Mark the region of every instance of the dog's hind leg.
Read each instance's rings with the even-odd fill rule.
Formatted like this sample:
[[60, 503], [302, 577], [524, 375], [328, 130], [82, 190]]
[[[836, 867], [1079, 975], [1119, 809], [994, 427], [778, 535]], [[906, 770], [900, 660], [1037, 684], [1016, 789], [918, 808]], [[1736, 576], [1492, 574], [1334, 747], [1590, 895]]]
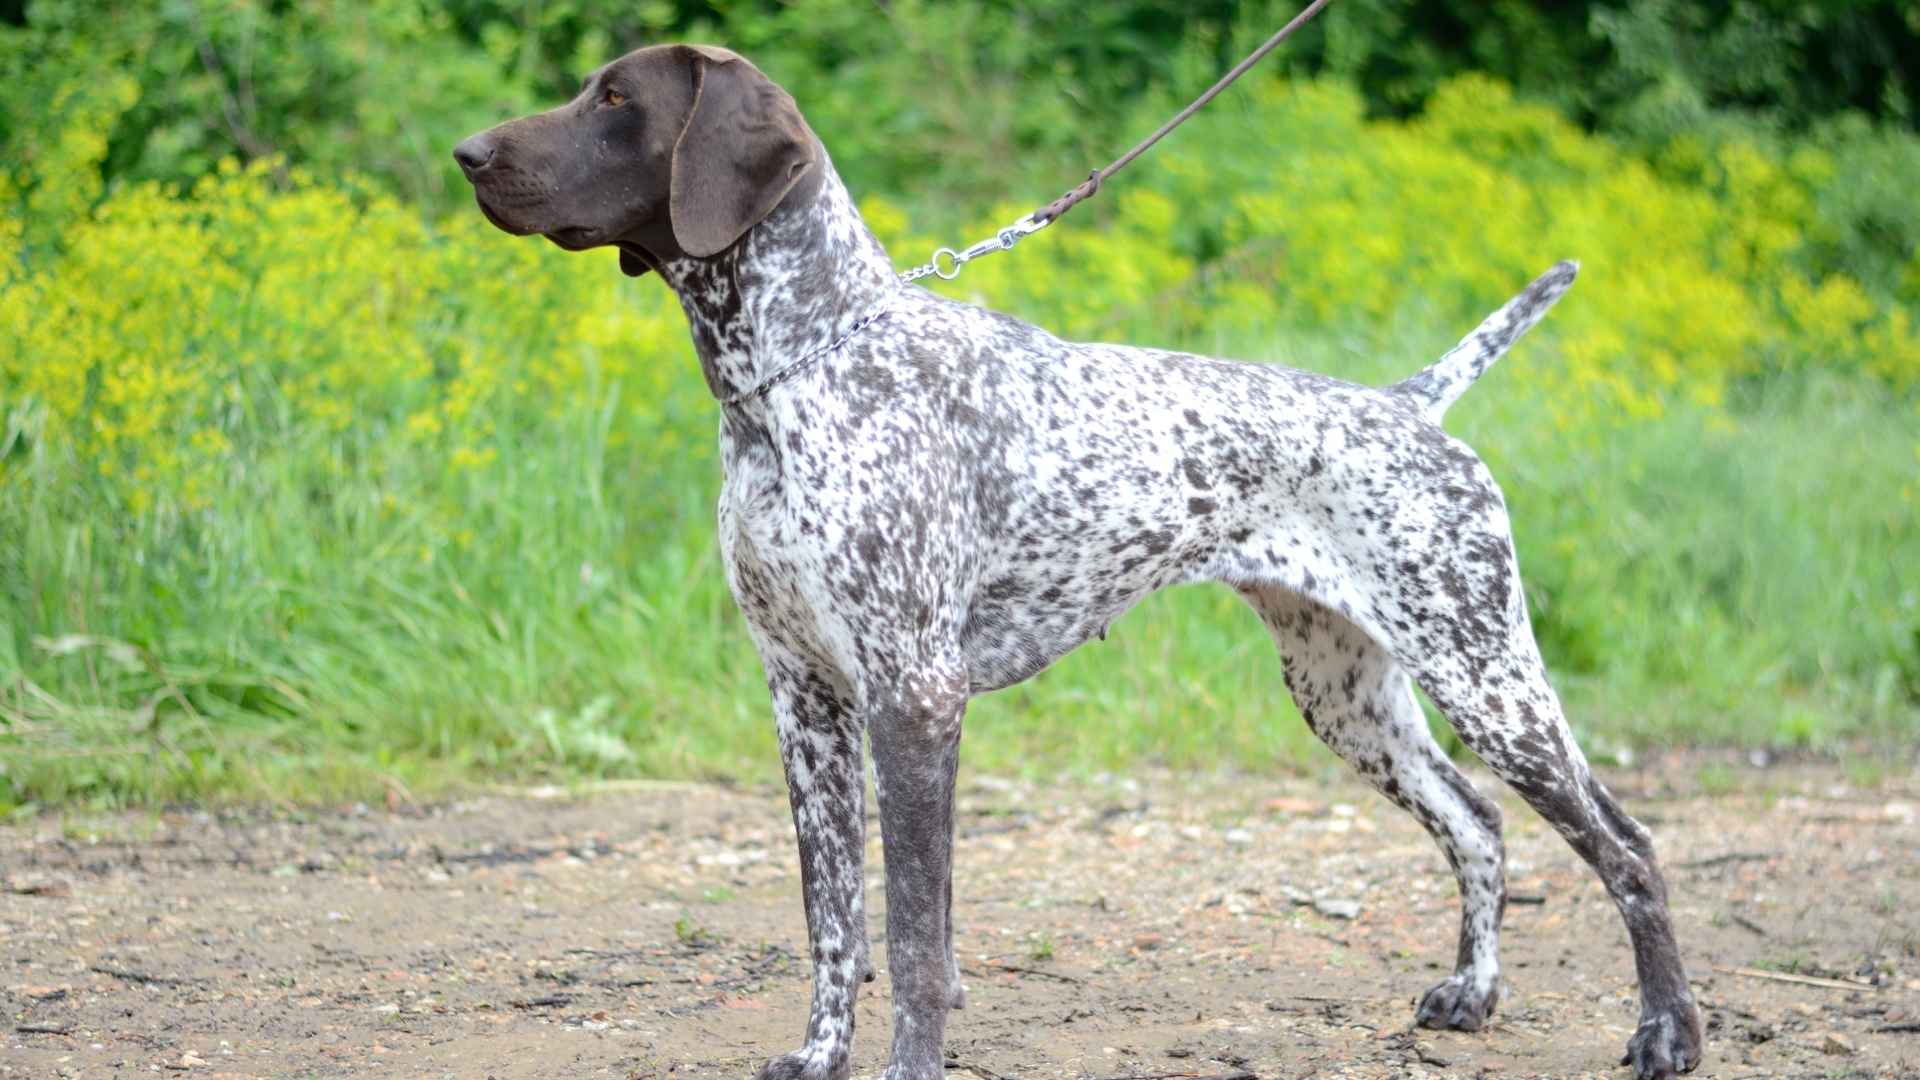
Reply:
[[1275, 586], [1241, 589], [1265, 621], [1282, 652], [1287, 682], [1310, 729], [1390, 800], [1414, 816], [1435, 839], [1454, 871], [1462, 899], [1462, 920], [1454, 974], [1424, 994], [1416, 1018], [1424, 1026], [1477, 1030], [1487, 1022], [1499, 999], [1498, 935], [1506, 897], [1499, 807], [1475, 790], [1434, 741], [1406, 674], [1366, 632], [1336, 612], [1301, 595]]
[[873, 977], [864, 903], [865, 797], [861, 725], [850, 686], [825, 667], [763, 642], [762, 655], [768, 675], [798, 845], [814, 983], [805, 1047], [769, 1062], [760, 1070], [760, 1080], [842, 1080], [850, 1074], [855, 998], [859, 984]]
[[1498, 654], [1466, 657], [1464, 664], [1436, 662], [1420, 681], [1469, 747], [1528, 802], [1597, 873], [1621, 914], [1631, 939], [1641, 996], [1641, 1018], [1625, 1057], [1639, 1080], [1657, 1080], [1692, 1070], [1701, 1060], [1703, 1030], [1674, 935], [1666, 888], [1648, 831], [1628, 815], [1592, 771], [1573, 740], [1523, 617]]
[[1647, 830], [1631, 818], [1594, 775], [1571, 735], [1531, 632], [1503, 504], [1482, 467], [1466, 473], [1477, 499], [1459, 496], [1468, 486], [1458, 483], [1435, 518], [1442, 524], [1402, 552], [1395, 586], [1372, 593], [1378, 619], [1395, 630], [1391, 646], [1468, 746], [1554, 828], [1597, 873], [1621, 914], [1632, 943], [1642, 1002], [1640, 1021], [1626, 1056], [1640, 1080], [1669, 1077], [1693, 1069], [1700, 1061], [1703, 1031], [1674, 935], [1666, 889]]

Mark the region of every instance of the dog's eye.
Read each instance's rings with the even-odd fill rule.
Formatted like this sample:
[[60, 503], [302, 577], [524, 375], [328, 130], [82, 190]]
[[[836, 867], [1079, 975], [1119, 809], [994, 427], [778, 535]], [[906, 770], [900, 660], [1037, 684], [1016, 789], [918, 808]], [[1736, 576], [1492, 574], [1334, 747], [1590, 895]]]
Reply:
[[602, 104], [610, 107], [616, 107], [623, 104], [628, 100], [625, 96], [613, 90], [609, 89], [604, 94], [602, 100]]

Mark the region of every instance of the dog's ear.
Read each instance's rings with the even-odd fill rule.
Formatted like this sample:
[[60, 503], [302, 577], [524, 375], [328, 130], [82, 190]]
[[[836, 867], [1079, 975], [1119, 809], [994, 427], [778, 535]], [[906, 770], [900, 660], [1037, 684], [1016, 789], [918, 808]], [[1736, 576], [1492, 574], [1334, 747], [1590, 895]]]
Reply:
[[677, 245], [691, 256], [708, 257], [723, 251], [772, 211], [815, 163], [814, 141], [791, 96], [736, 53], [707, 46], [683, 46], [694, 79], [694, 102], [672, 154], [669, 203], [671, 225]]

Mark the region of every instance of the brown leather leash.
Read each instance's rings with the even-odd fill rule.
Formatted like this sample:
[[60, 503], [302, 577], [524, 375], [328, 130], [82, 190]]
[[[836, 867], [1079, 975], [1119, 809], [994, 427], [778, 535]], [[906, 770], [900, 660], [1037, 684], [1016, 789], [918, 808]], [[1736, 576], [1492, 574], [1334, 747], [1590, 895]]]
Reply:
[[[1125, 167], [1213, 99], [1331, 1], [1314, 0], [1280, 30], [1161, 127], [1103, 169], [1092, 170], [1087, 180], [1043, 207], [1004, 228], [993, 237], [960, 251], [944, 247], [937, 249], [928, 263], [898, 275], [904, 284], [932, 275], [949, 281], [957, 276], [962, 266], [980, 256], [1012, 248], [1018, 240], [1049, 225], [1074, 206], [1097, 193], [1103, 181]], [[817, 347], [746, 390], [720, 399], [721, 406], [734, 409], [765, 395], [770, 390], [798, 374], [820, 356], [835, 351], [871, 323], [887, 314], [897, 296], [887, 296], [837, 339]]]
[[1282, 28], [1218, 80], [1215, 84], [1152, 133], [1103, 169], [1094, 169], [1086, 180], [1044, 206], [1003, 229], [990, 238], [959, 252], [947, 247], [938, 248], [929, 262], [900, 275], [902, 282], [911, 282], [930, 275], [951, 281], [964, 264], [983, 255], [1010, 249], [1018, 240], [1049, 225], [1074, 206], [1098, 193], [1103, 181], [1116, 174], [1212, 100], [1314, 16], [1332, 0], [1314, 0]]

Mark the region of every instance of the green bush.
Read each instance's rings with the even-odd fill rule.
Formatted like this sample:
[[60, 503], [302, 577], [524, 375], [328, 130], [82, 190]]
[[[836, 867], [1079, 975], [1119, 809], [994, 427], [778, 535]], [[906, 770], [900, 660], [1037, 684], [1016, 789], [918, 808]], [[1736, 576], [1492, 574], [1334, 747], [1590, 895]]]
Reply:
[[[16, 170], [0, 226], [24, 241], [0, 280], [0, 584], [0, 801], [300, 795], [508, 777], [705, 773], [775, 775], [757, 662], [724, 588], [712, 537], [713, 417], [675, 302], [655, 279], [624, 280], [605, 251], [581, 257], [496, 233], [471, 211], [434, 223], [375, 184], [324, 179], [272, 161], [223, 166], [182, 192], [154, 182], [100, 184], [98, 164], [139, 93], [129, 77], [70, 92], [63, 138]], [[1920, 340], [1907, 294], [1824, 268], [1876, 248], [1821, 222], [1870, 218], [1863, 205], [1826, 208], [1840, 151], [1788, 141], [1701, 139], [1652, 164], [1477, 75], [1445, 82], [1412, 120], [1367, 119], [1363, 97], [1336, 81], [1256, 80], [1071, 219], [944, 286], [1068, 332], [1274, 359], [1376, 382], [1414, 371], [1555, 257], [1586, 258], [1584, 280], [1531, 340], [1461, 403], [1452, 420], [1507, 485], [1540, 636], [1582, 732], [1599, 746], [1663, 740], [1818, 741], [1911, 731], [1920, 694], [1920, 597], [1903, 569], [1920, 563], [1914, 467], [1920, 459]], [[1182, 589], [1116, 625], [1113, 640], [973, 710], [969, 761], [996, 768], [1298, 761], [1310, 742], [1288, 715], [1270, 645], [1230, 592]], [[904, 264], [925, 253], [909, 205], [870, 195], [867, 216]], [[980, 235], [1024, 206], [974, 207], [957, 235]]]
[[[322, 0], [294, 5], [260, 0], [191, 0], [106, 7], [85, 0], [32, 0], [0, 29], [0, 147], [15, 161], [57, 141], [68, 119], [48, 101], [126, 77], [138, 91], [112, 132], [103, 178], [190, 182], [220, 161], [279, 155], [322, 174], [363, 173], [409, 199], [444, 210], [465, 200], [446, 151], [461, 136], [500, 118], [570, 96], [584, 72], [630, 48], [666, 40], [712, 40], [742, 50], [796, 93], [817, 127], [831, 137], [855, 186], [965, 205], [1072, 177], [1109, 158], [1294, 14], [1298, 0], [1204, 0], [1176, 7], [1144, 0], [1074, 1], [799, 0], [720, 4], [690, 0]], [[1546, 6], [1499, 0], [1340, 0], [1266, 63], [1297, 76], [1331, 75], [1358, 88], [1371, 115], [1411, 116], [1451, 77], [1480, 70], [1583, 123], [1651, 147], [1714, 125], [1801, 133], [1852, 115], [1909, 138], [1920, 121], [1920, 8], [1893, 0], [1806, 4], [1784, 0], [1585, 0]], [[1141, 125], [1128, 112], [1134, 104], [1151, 105]]]

